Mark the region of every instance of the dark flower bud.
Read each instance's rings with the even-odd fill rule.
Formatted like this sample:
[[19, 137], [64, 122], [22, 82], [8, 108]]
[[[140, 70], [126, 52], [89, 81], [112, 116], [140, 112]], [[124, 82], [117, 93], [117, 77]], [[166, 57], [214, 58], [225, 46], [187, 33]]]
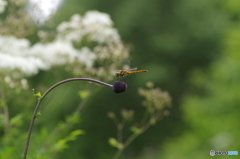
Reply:
[[119, 81], [115, 81], [112, 88], [114, 89], [112, 90], [116, 93], [121, 93], [127, 90], [127, 84], [123, 82]]

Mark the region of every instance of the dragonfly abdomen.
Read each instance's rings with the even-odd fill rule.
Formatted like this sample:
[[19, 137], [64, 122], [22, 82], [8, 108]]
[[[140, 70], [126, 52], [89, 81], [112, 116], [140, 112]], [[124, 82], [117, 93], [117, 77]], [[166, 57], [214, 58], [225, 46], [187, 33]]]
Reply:
[[148, 70], [140, 70], [136, 71], [126, 71], [130, 73], [127, 74], [139, 73], [144, 72], [148, 72]]
[[131, 74], [145, 72], [149, 72], [146, 70], [139, 70], [137, 71], [121, 71], [120, 74], [121, 76], [125, 76]]

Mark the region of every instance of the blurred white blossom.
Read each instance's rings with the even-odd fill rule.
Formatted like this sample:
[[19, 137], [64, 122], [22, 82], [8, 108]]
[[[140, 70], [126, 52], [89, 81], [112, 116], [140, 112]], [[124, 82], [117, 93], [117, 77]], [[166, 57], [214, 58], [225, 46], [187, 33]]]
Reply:
[[4, 36], [0, 35], [0, 43], [1, 47], [0, 48], [0, 52], [3, 53], [13, 55], [17, 55], [21, 56], [27, 52], [29, 48], [30, 44], [30, 42], [26, 39], [19, 39], [13, 36]]
[[6, 4], [7, 6], [7, 1], [4, 0], [0, 0], [0, 13], [3, 13], [5, 10]]
[[72, 16], [71, 20], [68, 22], [64, 22], [59, 25], [57, 29], [58, 33], [58, 38], [62, 38], [67, 39], [72, 41], [76, 41], [80, 42], [84, 36], [88, 35], [89, 40], [95, 41], [101, 43], [106, 43], [116, 41], [114, 42], [120, 41], [120, 37], [116, 29], [114, 28], [113, 27], [113, 23], [110, 18], [108, 14], [104, 13], [101, 13], [97, 11], [90, 11], [85, 14], [85, 15], [81, 17], [81, 16], [76, 14]]
[[64, 41], [58, 40], [50, 43], [42, 44], [43, 43], [38, 43], [32, 46], [29, 51], [31, 56], [37, 57], [42, 60], [47, 67], [51, 67], [53, 65], [62, 65], [72, 60], [76, 57], [78, 51], [75, 49], [69, 41]]
[[96, 54], [93, 53], [89, 48], [85, 47], [83, 47], [79, 52], [77, 56], [78, 60], [85, 64], [88, 68], [93, 66], [93, 63], [96, 58]]
[[[83, 75], [81, 73], [89, 71], [92, 74], [98, 75], [97, 72], [104, 69], [101, 67], [109, 67], [106, 69], [116, 69], [120, 62], [128, 57], [128, 51], [122, 43], [119, 35], [117, 31], [113, 26], [113, 23], [107, 14], [96, 11], [90, 11], [82, 16], [76, 14], [72, 16], [69, 22], [62, 22], [57, 28], [57, 33], [56, 37], [52, 42], [46, 43], [37, 43], [31, 46], [29, 40], [25, 39], [19, 39], [13, 36], [6, 36], [0, 35], [0, 71], [4, 69], [9, 71], [14, 70], [19, 70], [25, 75], [34, 75], [40, 70], [46, 70], [56, 65], [67, 65], [69, 66], [74, 65], [74, 72], [78, 75]], [[27, 87], [27, 83], [21, 80], [21, 84]], [[99, 68], [92, 68], [96, 62]], [[102, 70], [101, 76], [105, 73]], [[77, 63], [81, 64], [79, 67]]]
[[112, 26], [113, 24], [113, 22], [111, 20], [109, 15], [105, 13], [101, 13], [97, 11], [91, 11], [87, 12], [84, 16], [82, 21], [83, 25], [88, 26], [96, 25], [103, 26]]
[[26, 79], [24, 78], [22, 79], [20, 80], [22, 81], [20, 81], [23, 88], [26, 89], [28, 88], [28, 83]]
[[[27, 2], [29, 2], [28, 11], [30, 15], [33, 19], [33, 20], [38, 21], [41, 23], [42, 23], [46, 20], [49, 19], [50, 16], [54, 14], [60, 5], [62, 1], [63, 0], [31, 0]], [[18, 1], [20, 0], [16, 0]]]
[[0, 54], [0, 68], [4, 69], [13, 70], [19, 70], [23, 72], [24, 74], [29, 75], [36, 74], [39, 70], [40, 69], [46, 69], [46, 67], [44, 63], [39, 59], [32, 57], [27, 57], [13, 56], [4, 54]]
[[0, 34], [0, 69], [16, 70], [14, 69], [19, 70], [23, 72], [24, 74], [29, 75], [35, 74], [37, 73], [39, 69], [47, 69], [47, 68], [43, 61], [40, 59], [36, 57], [29, 55], [30, 44], [28, 40], [26, 39], [18, 39], [12, 36], [1, 36]]

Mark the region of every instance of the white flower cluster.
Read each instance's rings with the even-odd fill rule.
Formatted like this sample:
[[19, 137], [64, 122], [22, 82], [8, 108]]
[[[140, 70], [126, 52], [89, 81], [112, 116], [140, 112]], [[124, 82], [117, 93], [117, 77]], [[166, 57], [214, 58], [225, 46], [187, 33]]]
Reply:
[[7, 6], [7, 1], [4, 0], [0, 0], [0, 13], [3, 13], [5, 10], [6, 4]]
[[[57, 35], [54, 41], [47, 43], [36, 43], [32, 47], [27, 39], [19, 39], [13, 36], [6, 36], [0, 35], [0, 70], [7, 70], [9, 73], [12, 70], [20, 70], [25, 75], [34, 75], [40, 70], [46, 70], [55, 65], [63, 65], [76, 62], [76, 61], [90, 71], [94, 70], [97, 72], [96, 68], [93, 68], [94, 63], [98, 60], [98, 66], [100, 61], [106, 61], [114, 63], [113, 60], [122, 60], [128, 56], [128, 51], [122, 44], [119, 36], [117, 30], [113, 28], [113, 23], [107, 14], [96, 11], [89, 11], [83, 16], [77, 15], [73, 15], [70, 21], [61, 23], [57, 28]], [[86, 44], [95, 42], [94, 47], [89, 48]], [[109, 64], [108, 67], [115, 69], [118, 63], [117, 62], [111, 66]], [[78, 43], [78, 48], [74, 47], [76, 43]], [[82, 70], [80, 67], [78, 70]], [[84, 44], [81, 42], [84, 41]]]
[[[42, 24], [47, 20], [49, 19], [51, 15], [55, 14], [57, 9], [59, 8], [59, 6], [62, 2], [62, 0], [28, 0], [27, 2], [30, 7], [27, 8], [27, 10], [29, 14], [33, 19], [34, 21], [39, 22]], [[20, 0], [16, 0], [18, 1]], [[25, 1], [27, 0], [23, 0]]]
[[58, 38], [60, 39], [62, 38], [66, 40], [80, 42], [86, 35], [90, 35], [88, 38], [89, 41], [95, 41], [99, 43], [117, 42], [121, 40], [117, 31], [117, 30], [112, 27], [113, 23], [110, 18], [108, 14], [97, 12], [99, 11], [88, 11], [82, 18], [81, 16], [76, 14], [72, 16], [71, 20], [68, 22], [64, 22], [60, 24], [57, 28], [58, 34]]
[[0, 66], [1, 70], [3, 69], [10, 70], [14, 70], [16, 69], [22, 71], [23, 73], [27, 75], [31, 75], [37, 73], [39, 69], [47, 69], [47, 67], [41, 59], [37, 57], [35, 57], [29, 54], [30, 48], [30, 44], [28, 40], [26, 39], [17, 39], [16, 37], [10, 36], [1, 36], [0, 34]]

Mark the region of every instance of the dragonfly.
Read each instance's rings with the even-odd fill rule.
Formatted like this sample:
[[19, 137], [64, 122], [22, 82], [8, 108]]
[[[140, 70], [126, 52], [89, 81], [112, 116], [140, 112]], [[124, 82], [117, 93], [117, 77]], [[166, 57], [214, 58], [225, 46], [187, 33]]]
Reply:
[[144, 72], [148, 72], [148, 70], [137, 70], [137, 67], [133, 68], [132, 68], [128, 70], [121, 70], [117, 72], [116, 72], [115, 76], [120, 80], [123, 80], [124, 77], [131, 74]]

